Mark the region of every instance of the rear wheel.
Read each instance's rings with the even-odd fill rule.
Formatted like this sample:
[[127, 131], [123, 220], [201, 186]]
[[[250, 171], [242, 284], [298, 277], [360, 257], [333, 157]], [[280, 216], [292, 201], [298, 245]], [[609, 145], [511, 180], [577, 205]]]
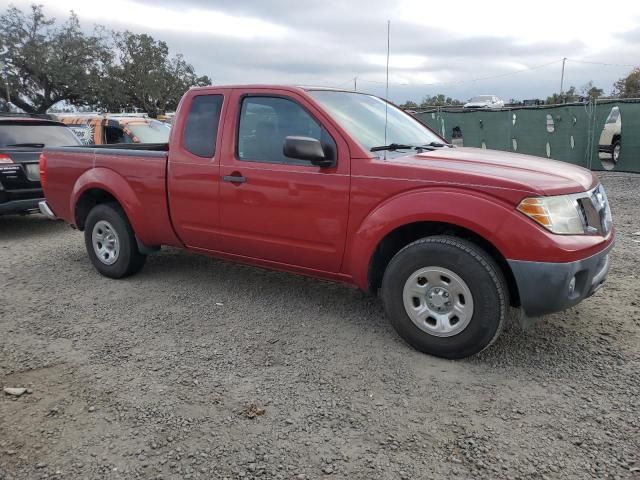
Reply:
[[122, 278], [138, 272], [144, 264], [147, 257], [139, 252], [133, 231], [124, 212], [119, 205], [112, 203], [96, 205], [89, 213], [85, 225], [85, 243], [88, 255], [95, 268], [102, 274], [111, 278]]
[[395, 329], [405, 341], [422, 352], [447, 358], [463, 358], [474, 354], [489, 346], [499, 335], [505, 322], [509, 302], [506, 284], [500, 269], [490, 255], [472, 242], [450, 236], [432, 236], [411, 243], [395, 255], [385, 271], [382, 287], [382, 296], [386, 311]]

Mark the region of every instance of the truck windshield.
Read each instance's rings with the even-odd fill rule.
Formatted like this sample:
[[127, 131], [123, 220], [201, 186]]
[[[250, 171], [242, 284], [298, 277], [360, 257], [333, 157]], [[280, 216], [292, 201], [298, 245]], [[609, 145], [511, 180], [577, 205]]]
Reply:
[[342, 127], [364, 147], [369, 150], [374, 147], [391, 144], [417, 146], [429, 145], [433, 142], [441, 144], [443, 140], [422, 124], [392, 104], [388, 104], [386, 138], [385, 137], [385, 101], [372, 95], [351, 92], [324, 90], [312, 90], [307, 92], [321, 105], [325, 108]]
[[155, 120], [152, 120], [147, 123], [134, 123], [127, 125], [127, 128], [139, 139], [140, 143], [167, 143], [169, 139], [170, 127], [166, 123]]

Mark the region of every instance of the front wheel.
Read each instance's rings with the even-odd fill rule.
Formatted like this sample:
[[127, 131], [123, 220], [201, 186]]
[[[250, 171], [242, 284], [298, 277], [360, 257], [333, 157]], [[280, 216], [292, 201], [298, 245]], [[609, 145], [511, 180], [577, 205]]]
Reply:
[[124, 212], [118, 204], [98, 204], [90, 211], [85, 224], [85, 243], [88, 255], [95, 268], [102, 274], [111, 278], [122, 278], [138, 272], [144, 264], [147, 257], [139, 252], [134, 233]]
[[388, 316], [399, 335], [412, 346], [422, 352], [450, 359], [463, 358], [479, 352], [489, 346], [499, 335], [504, 325], [509, 303], [508, 292], [502, 272], [490, 255], [473, 243], [456, 237], [443, 235], [424, 238], [407, 245], [393, 257], [384, 274], [382, 286], [382, 299]]
[[612, 147], [612, 151], [611, 158], [614, 164], [618, 164], [617, 163], [619, 159], [621, 148], [620, 142], [621, 141], [617, 140], [613, 143]]

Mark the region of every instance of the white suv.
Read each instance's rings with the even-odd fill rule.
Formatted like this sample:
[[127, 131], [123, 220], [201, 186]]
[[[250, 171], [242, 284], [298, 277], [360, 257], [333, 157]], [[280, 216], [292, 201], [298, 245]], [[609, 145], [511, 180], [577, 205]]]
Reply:
[[493, 95], [480, 95], [472, 98], [465, 105], [464, 103], [464, 108], [496, 108], [496, 109], [504, 107], [504, 101], [500, 100], [497, 96]]

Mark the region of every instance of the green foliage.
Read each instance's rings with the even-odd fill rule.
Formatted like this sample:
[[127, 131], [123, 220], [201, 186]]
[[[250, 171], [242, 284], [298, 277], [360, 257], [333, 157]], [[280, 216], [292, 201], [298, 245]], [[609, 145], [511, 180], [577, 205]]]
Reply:
[[188, 64], [180, 54], [169, 58], [169, 49], [166, 43], [145, 34], [134, 34], [127, 31], [114, 34], [114, 46], [118, 53], [114, 64], [109, 67], [107, 78], [95, 102], [98, 107], [108, 110], [116, 111], [122, 109], [139, 108], [154, 117], [169, 110], [174, 110], [183, 94], [191, 87], [209, 85], [212, 81], [206, 76], [197, 76], [192, 65]]
[[459, 106], [464, 104], [459, 100], [448, 97], [443, 94], [436, 94], [438, 95], [430, 96], [428, 95], [424, 97], [420, 105], [421, 108], [432, 106]]
[[418, 104], [412, 101], [407, 100], [402, 104], [399, 105], [400, 108], [405, 109], [414, 109], [418, 108]]
[[41, 6], [33, 5], [27, 14], [14, 7], [10, 7], [0, 18], [0, 23], [3, 27], [0, 31], [0, 48], [5, 52], [2, 58], [6, 71], [3, 80], [5, 90], [7, 78], [9, 83], [12, 104], [29, 113], [45, 113], [49, 107], [62, 100], [75, 104], [82, 104], [88, 96], [110, 60], [111, 54], [99, 34], [87, 35], [81, 31], [77, 16], [73, 12], [61, 26], [55, 26], [54, 19], [45, 17]]
[[128, 32], [107, 34], [103, 27], [97, 27], [91, 36], [81, 30], [77, 16], [72, 12], [66, 21], [58, 26], [53, 18], [46, 18], [41, 5], [33, 5], [27, 14], [12, 5], [0, 18], [2, 28], [0, 32], [0, 59], [6, 66], [6, 72], [0, 85], [0, 90], [4, 94], [8, 77], [12, 104], [28, 113], [44, 113], [55, 104], [62, 101], [75, 106], [89, 106], [106, 110], [117, 111], [123, 108], [138, 108], [153, 116], [176, 108], [180, 98], [189, 87], [210, 84], [210, 78], [196, 75], [194, 68], [180, 55], [170, 57], [167, 44], [148, 35], [138, 35]]
[[582, 95], [590, 99], [590, 100], [594, 100], [600, 97], [604, 94], [604, 89], [598, 88], [594, 85], [593, 81], [589, 81], [588, 83], [582, 86], [581, 91]]
[[625, 77], [621, 78], [614, 83], [613, 95], [622, 98], [640, 98], [640, 67], [636, 67]]
[[570, 88], [561, 94], [555, 93], [550, 96], [546, 98], [545, 104], [555, 104], [570, 103], [579, 101], [580, 97], [576, 92], [576, 86], [571, 86]]

